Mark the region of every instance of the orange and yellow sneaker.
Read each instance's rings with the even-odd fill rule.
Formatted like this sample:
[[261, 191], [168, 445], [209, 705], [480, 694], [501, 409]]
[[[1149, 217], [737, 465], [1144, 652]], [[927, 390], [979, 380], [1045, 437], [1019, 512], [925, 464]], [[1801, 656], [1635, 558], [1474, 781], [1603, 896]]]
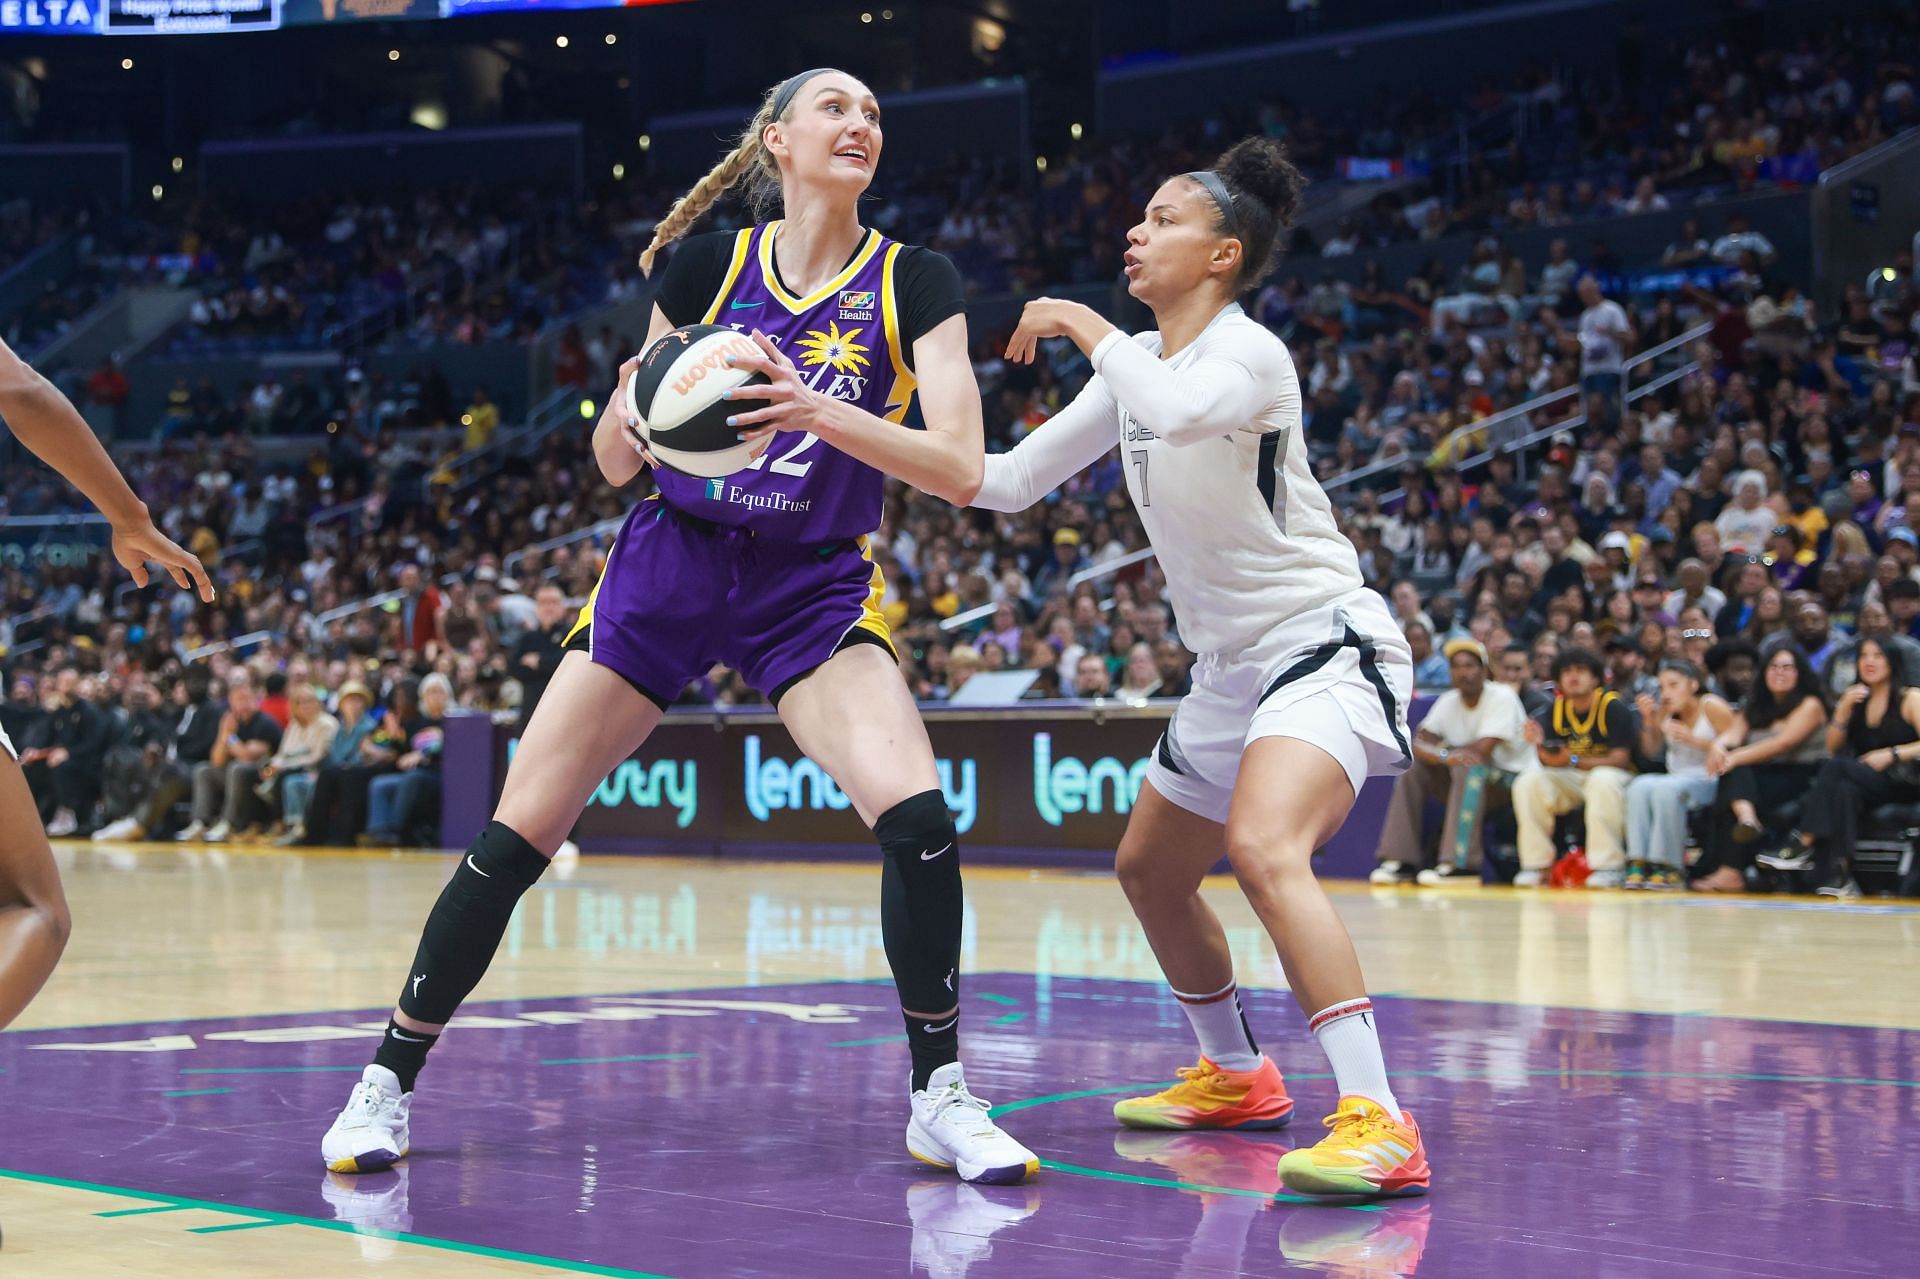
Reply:
[[1430, 1170], [1417, 1124], [1409, 1111], [1392, 1118], [1384, 1107], [1362, 1096], [1343, 1096], [1335, 1113], [1324, 1120], [1331, 1133], [1314, 1146], [1295, 1149], [1279, 1159], [1278, 1172], [1286, 1189], [1304, 1195], [1389, 1197], [1426, 1194], [1430, 1181]]
[[1270, 1059], [1262, 1057], [1259, 1067], [1251, 1071], [1228, 1071], [1203, 1056], [1196, 1066], [1179, 1069], [1179, 1082], [1152, 1096], [1123, 1099], [1114, 1105], [1115, 1118], [1126, 1127], [1148, 1129], [1267, 1130], [1282, 1128], [1289, 1122], [1294, 1104], [1287, 1093], [1281, 1073]]

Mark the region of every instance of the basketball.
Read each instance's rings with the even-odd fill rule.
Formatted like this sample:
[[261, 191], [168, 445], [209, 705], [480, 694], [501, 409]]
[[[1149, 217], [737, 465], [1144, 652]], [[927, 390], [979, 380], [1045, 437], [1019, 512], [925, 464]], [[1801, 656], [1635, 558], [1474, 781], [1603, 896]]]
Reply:
[[627, 387], [628, 407], [652, 453], [662, 464], [687, 474], [710, 478], [728, 476], [747, 467], [765, 441], [741, 442], [739, 428], [727, 425], [728, 416], [765, 406], [763, 401], [733, 401], [722, 398], [729, 389], [751, 383], [765, 383], [769, 380], [763, 373], [730, 368], [725, 361], [734, 355], [760, 356], [760, 348], [746, 335], [725, 326], [702, 324], [679, 327], [663, 335], [647, 351]]

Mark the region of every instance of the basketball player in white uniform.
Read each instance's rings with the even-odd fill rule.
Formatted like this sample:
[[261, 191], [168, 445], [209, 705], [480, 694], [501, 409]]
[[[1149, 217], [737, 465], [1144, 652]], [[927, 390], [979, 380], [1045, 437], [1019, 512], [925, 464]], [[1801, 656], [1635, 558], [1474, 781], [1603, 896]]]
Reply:
[[[0, 415], [18, 440], [77, 487], [112, 523], [112, 553], [142, 587], [149, 581], [148, 561], [160, 563], [182, 588], [195, 589], [203, 601], [212, 602], [215, 593], [199, 560], [157, 531], [143, 502], [131, 490], [91, 430], [63, 394], [0, 341]], [[0, 728], [0, 1029], [4, 1029], [40, 989], [58, 961], [72, 925], [52, 852], [13, 745]]]
[[1283, 1157], [1278, 1170], [1288, 1188], [1304, 1194], [1386, 1196], [1424, 1194], [1431, 1178], [1417, 1127], [1391, 1091], [1354, 946], [1311, 869], [1310, 855], [1340, 828], [1367, 776], [1399, 772], [1411, 763], [1405, 708], [1414, 683], [1411, 655], [1381, 598], [1365, 587], [1354, 552], [1308, 466], [1297, 377], [1285, 345], [1233, 301], [1267, 273], [1276, 238], [1296, 206], [1300, 178], [1275, 142], [1252, 137], [1227, 152], [1212, 169], [1169, 179], [1129, 235], [1128, 290], [1154, 311], [1158, 330], [1129, 338], [1084, 305], [1041, 298], [1028, 305], [1006, 355], [1030, 362], [1040, 338], [1068, 336], [1091, 358], [1096, 374], [1073, 403], [1006, 454], [989, 457], [974, 507], [1023, 510], [1119, 445], [1130, 495], [1164, 569], [1181, 638], [1199, 654], [1192, 681], [1157, 749], [1116, 859], [1119, 877], [1200, 1043], [1202, 1058], [1169, 1090], [1116, 1105], [1121, 1123], [1147, 1128], [1279, 1128], [1293, 1109], [1277, 1068], [1256, 1047], [1240, 1007], [1227, 938], [1197, 890], [1223, 852], [1278, 949], [1290, 985], [1331, 1061], [1342, 1094], [1326, 1140]]

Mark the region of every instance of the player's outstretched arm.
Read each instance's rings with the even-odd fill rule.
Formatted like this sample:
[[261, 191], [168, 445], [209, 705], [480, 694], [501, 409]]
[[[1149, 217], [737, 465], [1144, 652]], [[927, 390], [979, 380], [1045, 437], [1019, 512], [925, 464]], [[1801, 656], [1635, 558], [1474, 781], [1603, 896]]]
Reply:
[[1177, 447], [1244, 429], [1292, 382], [1297, 402], [1297, 382], [1285, 350], [1256, 333], [1231, 333], [1207, 354], [1177, 370], [1081, 303], [1040, 297], [1027, 304], [1006, 352], [1010, 362], [1032, 362], [1040, 339], [1065, 336], [1075, 343], [1107, 382], [1115, 399], [1161, 438]]
[[149, 581], [147, 562], [159, 562], [182, 588], [195, 589], [202, 599], [211, 603], [215, 591], [198, 559], [159, 532], [152, 522], [148, 509], [128, 485], [87, 424], [61, 392], [0, 341], [0, 413], [21, 443], [77, 487], [112, 524], [114, 556], [141, 587]]
[[1096, 375], [1066, 408], [1029, 433], [1009, 452], [985, 457], [982, 481], [976, 492], [966, 495], [964, 504], [990, 510], [1011, 512], [1026, 509], [1105, 455], [1118, 441], [1117, 407], [1104, 381]]

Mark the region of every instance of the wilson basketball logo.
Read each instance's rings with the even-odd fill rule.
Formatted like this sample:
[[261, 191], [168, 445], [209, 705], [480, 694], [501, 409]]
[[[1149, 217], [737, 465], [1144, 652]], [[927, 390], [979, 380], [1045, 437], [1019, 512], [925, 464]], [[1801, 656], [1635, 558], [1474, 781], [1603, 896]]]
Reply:
[[674, 393], [685, 396], [710, 372], [723, 367], [729, 357], [753, 356], [759, 354], [759, 349], [751, 340], [741, 337], [718, 346], [702, 355], [698, 360], [686, 368], [675, 380], [671, 386]]

